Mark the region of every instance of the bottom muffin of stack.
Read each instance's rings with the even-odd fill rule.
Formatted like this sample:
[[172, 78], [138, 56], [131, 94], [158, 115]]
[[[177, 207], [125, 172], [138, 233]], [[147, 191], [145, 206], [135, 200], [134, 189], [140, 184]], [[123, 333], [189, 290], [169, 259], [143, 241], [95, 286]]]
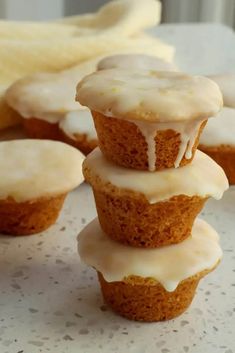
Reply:
[[78, 250], [83, 261], [96, 269], [105, 301], [111, 306], [114, 311], [129, 319], [141, 321], [156, 321], [172, 319], [186, 310], [193, 298], [199, 281], [216, 267], [222, 256], [222, 251], [219, 245], [219, 237], [213, 228], [203, 220], [197, 219], [193, 227], [191, 235], [184, 241], [174, 245], [151, 249], [137, 248], [128, 246], [115, 241], [106, 235], [101, 229], [98, 220], [94, 219], [79, 235]]

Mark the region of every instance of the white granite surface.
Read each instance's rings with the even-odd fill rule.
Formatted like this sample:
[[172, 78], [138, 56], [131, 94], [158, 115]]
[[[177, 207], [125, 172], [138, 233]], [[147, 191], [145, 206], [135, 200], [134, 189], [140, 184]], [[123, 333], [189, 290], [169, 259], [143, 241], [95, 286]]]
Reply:
[[[210, 200], [201, 215], [217, 229], [221, 236], [221, 242], [224, 252], [224, 258], [219, 268], [200, 282], [195, 299], [188, 311], [178, 318], [167, 322], [146, 324], [131, 322], [112, 313], [103, 303], [96, 277], [95, 271], [79, 263], [76, 247], [76, 235], [96, 214], [92, 193], [87, 185], [83, 184], [79, 189], [68, 196], [62, 213], [57, 223], [47, 231], [38, 235], [23, 237], [14, 237], [0, 236], [0, 353], [44, 353], [48, 352], [59, 353], [127, 353], [211, 353], [235, 353], [235, 220], [234, 216], [235, 204], [235, 187], [231, 188], [221, 201]], [[235, 37], [230, 30], [222, 26], [206, 25], [176, 25], [158, 27], [156, 33], [176, 46], [176, 62], [182, 70], [200, 73], [212, 73], [235, 70]]]

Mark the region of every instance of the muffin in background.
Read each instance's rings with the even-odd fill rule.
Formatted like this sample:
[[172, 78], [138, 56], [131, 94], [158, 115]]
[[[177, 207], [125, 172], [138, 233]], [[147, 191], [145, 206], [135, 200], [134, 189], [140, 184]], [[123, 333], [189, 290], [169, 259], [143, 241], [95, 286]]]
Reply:
[[17, 140], [0, 142], [0, 161], [1, 165], [0, 174], [0, 233], [12, 235], [28, 235], [38, 233], [45, 230], [55, 222], [63, 205], [66, 195], [83, 182], [82, 168], [83, 156], [79, 151], [72, 147], [60, 142], [44, 140], [34, 140], [27, 139], [23, 140]]
[[199, 149], [208, 155], [216, 161], [224, 170], [229, 181], [231, 185], [235, 184], [235, 109], [226, 107], [223, 107], [217, 118], [209, 121], [206, 127], [201, 136], [200, 140]]
[[128, 69], [126, 70], [132, 69], [164, 71], [178, 71], [175, 65], [160, 58], [153, 56], [142, 54], [119, 54], [115, 55], [111, 55], [106, 57], [99, 61], [97, 66], [97, 70], [112, 69], [116, 68], [121, 69]]
[[84, 110], [76, 111], [68, 113], [59, 123], [59, 128], [62, 141], [78, 149], [86, 155], [90, 153], [93, 149], [97, 147], [98, 144], [96, 132], [91, 114], [89, 110], [85, 109]]

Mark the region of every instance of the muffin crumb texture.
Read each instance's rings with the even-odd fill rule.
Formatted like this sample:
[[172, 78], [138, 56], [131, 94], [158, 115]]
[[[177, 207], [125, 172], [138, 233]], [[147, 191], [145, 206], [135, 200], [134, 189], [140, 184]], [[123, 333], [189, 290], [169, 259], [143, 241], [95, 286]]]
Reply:
[[[141, 170], [149, 170], [149, 165], [148, 152], [149, 148], [145, 138], [138, 127], [138, 126], [131, 122], [116, 118], [106, 117], [101, 114], [96, 112], [92, 112], [99, 141], [99, 146], [104, 155], [110, 160], [119, 165], [127, 168], [131, 168]], [[179, 132], [169, 129], [162, 131], [157, 131], [154, 140], [153, 152], [155, 157], [154, 170], [162, 170], [166, 168], [172, 168], [178, 156], [181, 144], [181, 135]], [[180, 167], [190, 163], [193, 158], [199, 142], [200, 135], [207, 121], [201, 122], [201, 124], [197, 136], [194, 141], [191, 152], [191, 157], [187, 159], [184, 152], [180, 163]]]
[[203, 207], [207, 199], [196, 196], [190, 197], [183, 195], [176, 196], [166, 201], [150, 204], [148, 202], [142, 194], [136, 199], [131, 196], [119, 194], [117, 188], [112, 194], [94, 189], [94, 194], [99, 220], [103, 231], [113, 239], [125, 244], [132, 246], [153, 248], [178, 243], [184, 240], [190, 235], [194, 220]]
[[106, 282], [101, 273], [98, 273], [98, 276], [103, 296], [105, 301], [114, 311], [131, 320], [142, 321], [148, 322], [170, 320], [182, 314], [190, 305], [194, 296], [199, 280], [209, 271], [203, 271], [203, 272], [189, 278], [181, 282], [178, 286], [175, 291], [171, 292], [166, 291], [162, 285], [151, 279], [147, 278], [143, 278], [136, 276], [131, 276], [120, 282]]
[[41, 231], [45, 230], [55, 223], [56, 220], [63, 205], [66, 195], [65, 194], [53, 197], [47, 197], [31, 201], [27, 201], [18, 203], [11, 199], [0, 201], [0, 233], [4, 234], [25, 235], [29, 235], [41, 232]]

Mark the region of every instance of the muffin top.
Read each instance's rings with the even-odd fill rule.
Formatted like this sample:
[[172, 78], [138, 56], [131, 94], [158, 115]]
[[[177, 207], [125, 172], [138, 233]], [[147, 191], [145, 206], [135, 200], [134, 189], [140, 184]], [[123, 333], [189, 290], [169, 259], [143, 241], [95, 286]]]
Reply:
[[235, 109], [226, 107], [223, 107], [221, 111], [220, 111], [218, 115], [218, 119], [213, 119], [209, 120], [204, 129], [200, 138], [200, 144], [207, 146], [220, 146], [227, 147], [231, 146], [235, 147]]
[[197, 219], [194, 224], [190, 237], [178, 244], [153, 249], [137, 248], [128, 246], [115, 241], [106, 235], [102, 230], [97, 219], [95, 219], [78, 235], [78, 250], [82, 261], [91, 266], [101, 273], [108, 282], [121, 281], [131, 275], [154, 279], [161, 283], [164, 288], [168, 291], [174, 291], [181, 281], [199, 273], [205, 270], [213, 269], [222, 257], [222, 251], [219, 245], [219, 237], [215, 230], [203, 220]]
[[76, 87], [78, 80], [94, 70], [97, 62], [98, 61], [94, 59], [78, 65], [66, 70], [55, 73], [39, 73], [22, 78], [18, 80], [10, 86], [6, 92], [5, 97], [8, 105], [18, 112], [23, 118], [42, 118], [51, 122], [56, 122], [68, 112], [83, 109], [75, 100]]
[[159, 171], [153, 172], [130, 169], [119, 166], [108, 160], [103, 156], [99, 148], [95, 148], [88, 156], [83, 163], [83, 170], [85, 178], [94, 188], [105, 187], [109, 190], [113, 185], [125, 192], [133, 192], [143, 194], [150, 204], [166, 200], [174, 196], [181, 195], [206, 197], [211, 196], [217, 199], [221, 198], [224, 191], [228, 189], [228, 181], [222, 168], [217, 163], [204, 153], [198, 150], [196, 152], [194, 158], [190, 164], [176, 169], [170, 168]]
[[235, 74], [217, 74], [219, 75], [215, 75], [207, 76], [211, 79], [217, 83], [222, 93], [223, 97], [224, 105], [226, 106], [235, 108]]
[[221, 93], [216, 83], [206, 77], [198, 76], [190, 76], [184, 73], [148, 70], [140, 70], [108, 69], [93, 73], [83, 78], [77, 87], [77, 94], [76, 99], [83, 105], [106, 116], [116, 117], [129, 120], [143, 120], [151, 122], [162, 122], [183, 121], [193, 119], [205, 119], [216, 114], [221, 109], [223, 102]]
[[11, 198], [18, 202], [59, 195], [67, 192], [78, 186], [83, 180], [82, 169], [83, 155], [76, 149], [64, 143], [46, 140], [33, 140], [28, 139], [24, 140], [17, 140], [0, 142], [0, 200]]
[[175, 71], [176, 67], [172, 64], [164, 60], [157, 57], [143, 54], [122, 54], [120, 55], [116, 55], [108, 56], [103, 59], [98, 63], [97, 68], [99, 70], [116, 68], [125, 69], [133, 69], [133, 68], [137, 69], [167, 71]]

